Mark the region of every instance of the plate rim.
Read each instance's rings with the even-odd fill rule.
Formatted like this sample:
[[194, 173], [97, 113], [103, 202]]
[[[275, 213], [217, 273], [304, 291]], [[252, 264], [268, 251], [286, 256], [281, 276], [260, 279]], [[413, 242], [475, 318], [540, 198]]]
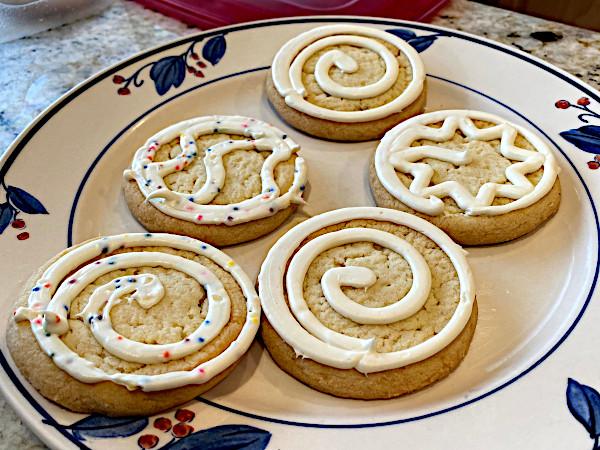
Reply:
[[[56, 114], [78, 96], [117, 71], [155, 54], [168, 50], [200, 37], [204, 38], [225, 33], [272, 26], [305, 23], [345, 22], [395, 26], [399, 25], [423, 31], [443, 31], [448, 36], [453, 36], [503, 52], [518, 58], [554, 75], [583, 92], [600, 103], [600, 91], [589, 85], [568, 72], [532, 55], [506, 44], [470, 33], [442, 26], [398, 19], [367, 16], [352, 16], [338, 15], [332, 16], [318, 15], [259, 20], [221, 27], [195, 33], [142, 50], [109, 66], [77, 84], [38, 114], [13, 141], [0, 158], [0, 178], [5, 176], [18, 156], [35, 134]], [[60, 427], [51, 426], [55, 430], [48, 434], [45, 424], [53, 425], [56, 421], [48, 413], [32, 396], [14, 373], [5, 355], [0, 350], [0, 363], [7, 378], [16, 389], [8, 390], [2, 381], [0, 385], [5, 398], [18, 415], [43, 442], [54, 448], [59, 448], [64, 442], [59, 438], [60, 434], [77, 447], [88, 448]], [[590, 287], [590, 291], [577, 317], [560, 339], [533, 364], [521, 373], [491, 390], [477, 397], [442, 410], [420, 416], [413, 420], [418, 420], [437, 415], [471, 404], [508, 386], [535, 368], [551, 355], [574, 330], [586, 310], [595, 291], [600, 265], [597, 255], [595, 273]], [[377, 426], [388, 426], [406, 422], [406, 420], [393, 421], [376, 424], [334, 425], [306, 424], [269, 418], [241, 411], [203, 399], [198, 400], [232, 413], [259, 420], [311, 428], [369, 428]], [[597, 230], [599, 225], [598, 214], [591, 192], [573, 163], [566, 157], [590, 199]], [[25, 398], [45, 420], [36, 420], [29, 410], [20, 408], [22, 401], [18, 394]], [[182, 92], [166, 98], [168, 101]], [[559, 146], [550, 141], [566, 156]], [[598, 234], [598, 242], [600, 251], [600, 234]]]

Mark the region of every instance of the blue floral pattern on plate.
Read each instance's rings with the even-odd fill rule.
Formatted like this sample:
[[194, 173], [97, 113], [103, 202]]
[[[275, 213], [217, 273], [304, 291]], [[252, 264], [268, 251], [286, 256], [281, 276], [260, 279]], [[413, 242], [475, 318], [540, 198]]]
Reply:
[[[596, 125], [585, 125], [580, 127], [563, 131], [559, 134], [567, 141], [585, 152], [595, 154], [594, 159], [587, 163], [588, 167], [593, 170], [600, 168], [600, 126]], [[595, 119], [600, 120], [600, 114], [594, 111], [590, 107], [590, 100], [586, 97], [581, 97], [574, 103], [564, 99], [559, 100], [555, 102], [555, 107], [564, 110], [572, 108], [583, 112], [578, 114], [577, 118], [583, 123], [588, 124], [590, 119]]]
[[568, 407], [573, 416], [581, 423], [589, 434], [590, 438], [594, 440], [593, 450], [600, 450], [600, 445], [599, 441], [600, 437], [600, 393], [591, 387], [581, 384], [573, 379], [569, 378], [566, 394]]
[[[6, 200], [0, 204], [0, 235], [4, 232], [9, 225], [18, 230], [22, 230], [26, 225], [25, 221], [17, 216], [22, 213], [25, 214], [48, 214], [48, 212], [41, 202], [35, 197], [23, 189], [5, 183], [4, 179], [1, 179], [0, 185], [5, 192]], [[21, 231], [16, 238], [20, 240], [25, 240], [29, 238], [29, 232]]]
[[134, 87], [141, 87], [145, 81], [142, 77], [142, 72], [149, 67], [149, 75], [154, 84], [157, 94], [161, 96], [167, 93], [172, 88], [178, 88], [185, 81], [186, 72], [200, 78], [204, 77], [203, 69], [207, 68], [206, 61], [213, 66], [217, 65], [225, 54], [227, 46], [224, 33], [210, 38], [203, 44], [200, 57], [196, 50], [198, 44], [203, 41], [204, 37], [200, 37], [192, 41], [183, 53], [166, 56], [156, 61], [149, 62], [138, 69], [131, 75], [127, 77], [117, 74], [112, 77], [112, 82], [120, 86], [116, 92], [120, 95], [127, 95], [131, 94], [130, 84]]
[[137, 447], [141, 449], [169, 449], [238, 450], [265, 450], [272, 436], [269, 432], [249, 425], [235, 424], [221, 425], [196, 431], [192, 423], [196, 416], [194, 412], [188, 409], [179, 408], [175, 412], [173, 417], [167, 417], [169, 413], [153, 419], [150, 426], [150, 419], [146, 417], [109, 417], [101, 415], [90, 415], [70, 425], [65, 425], [44, 421], [46, 424], [70, 433], [79, 443], [91, 439], [104, 439], [137, 437]]

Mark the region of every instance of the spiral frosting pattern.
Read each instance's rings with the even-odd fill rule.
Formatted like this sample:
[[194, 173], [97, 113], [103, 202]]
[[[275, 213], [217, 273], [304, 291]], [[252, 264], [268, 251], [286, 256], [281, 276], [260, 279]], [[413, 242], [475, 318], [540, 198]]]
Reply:
[[[475, 296], [473, 278], [463, 250], [438, 228], [418, 217], [394, 210], [369, 207], [357, 207], [331, 211], [312, 218], [291, 229], [273, 246], [262, 266], [259, 278], [259, 292], [266, 318], [283, 340], [295, 350], [296, 354], [339, 369], [356, 369], [364, 374], [402, 367], [428, 358], [449, 345], [461, 332], [470, 318]], [[388, 352], [377, 352], [373, 338], [356, 337], [333, 330], [315, 316], [308, 306], [304, 296], [306, 274], [311, 263], [325, 251], [348, 244], [368, 242], [395, 252], [407, 262], [412, 274], [412, 284], [406, 295], [388, 306], [370, 307], [355, 302], [344, 293], [342, 287], [367, 288], [376, 282], [377, 275], [368, 267], [352, 266], [334, 267], [326, 269], [320, 281], [323, 294], [327, 302], [338, 314], [358, 324], [388, 325], [410, 317], [422, 309], [432, 290], [432, 274], [424, 256], [415, 246], [396, 234], [368, 227], [349, 227], [334, 231], [327, 231], [304, 243], [306, 237], [327, 227], [351, 221], [365, 219], [405, 226], [428, 237], [447, 255], [457, 274], [460, 286], [459, 301], [449, 320], [440, 331], [424, 341], [405, 349]]]
[[[323, 26], [303, 33], [287, 42], [276, 54], [272, 67], [272, 76], [275, 87], [288, 106], [311, 116], [332, 121], [349, 123], [370, 121], [380, 119], [401, 111], [417, 99], [423, 90], [425, 75], [423, 65], [416, 51], [403, 40], [389, 33], [374, 28], [347, 24]], [[397, 57], [384, 43], [394, 47], [407, 58], [411, 68], [412, 77], [406, 88], [396, 97], [384, 105], [359, 111], [339, 111], [322, 107], [305, 100], [307, 94], [302, 77], [305, 64], [314, 54], [332, 48], [319, 55], [314, 74], [317, 85], [328, 95], [343, 99], [369, 99], [383, 94], [392, 88], [399, 76], [399, 69]], [[352, 56], [335, 47], [344, 45], [370, 50], [378, 55], [385, 65], [385, 71], [382, 77], [370, 84], [362, 86], [344, 86], [331, 78], [330, 71], [334, 66], [346, 73], [352, 73], [358, 71], [359, 63]]]
[[[158, 391], [193, 384], [203, 384], [229, 367], [243, 355], [251, 344], [257, 331], [261, 309], [259, 300], [252, 283], [242, 269], [224, 253], [214, 247], [191, 238], [166, 234], [137, 233], [120, 235], [96, 239], [81, 245], [61, 256], [48, 267], [32, 289], [27, 306], [15, 310], [15, 321], [29, 320], [33, 333], [44, 352], [51, 357], [57, 366], [75, 378], [86, 383], [109, 381], [134, 389], [139, 388], [145, 391]], [[111, 309], [120, 303], [136, 301], [145, 310], [159, 303], [166, 292], [158, 276], [150, 273], [138, 273], [117, 278], [94, 288], [86, 304], [77, 316], [70, 317], [72, 302], [99, 277], [118, 270], [143, 267], [159, 267], [183, 272], [205, 288], [209, 311], [199, 326], [182, 340], [166, 344], [149, 344], [129, 339], [115, 331], [111, 322]], [[69, 348], [61, 338], [70, 330], [69, 320], [81, 319], [98, 343], [109, 354], [131, 363], [153, 364], [179, 360], [201, 350], [218, 336], [230, 319], [231, 300], [221, 281], [212, 270], [196, 261], [167, 252], [158, 251], [153, 247], [166, 247], [170, 249], [189, 251], [207, 258], [229, 273], [240, 287], [246, 300], [246, 320], [239, 334], [222, 353], [190, 370], [180, 370], [151, 375], [119, 372], [109, 373]], [[136, 250], [110, 255], [114, 250], [132, 248]], [[153, 251], [138, 251], [140, 247], [151, 247]]]

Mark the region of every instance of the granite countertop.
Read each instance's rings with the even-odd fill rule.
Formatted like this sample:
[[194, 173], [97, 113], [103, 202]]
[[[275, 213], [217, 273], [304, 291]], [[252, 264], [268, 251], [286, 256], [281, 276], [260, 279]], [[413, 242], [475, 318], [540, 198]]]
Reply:
[[[117, 0], [114, 4], [99, 15], [29, 37], [0, 45], [0, 55], [3, 66], [0, 77], [0, 154], [37, 114], [70, 88], [102, 69], [142, 50], [198, 31], [182, 23], [145, 9], [132, 2]], [[565, 25], [463, 0], [452, 0], [431, 22], [435, 24], [469, 32], [514, 46], [566, 70], [600, 90], [600, 33]], [[0, 396], [0, 449], [41, 449], [46, 448], [20, 421], [9, 405]]]

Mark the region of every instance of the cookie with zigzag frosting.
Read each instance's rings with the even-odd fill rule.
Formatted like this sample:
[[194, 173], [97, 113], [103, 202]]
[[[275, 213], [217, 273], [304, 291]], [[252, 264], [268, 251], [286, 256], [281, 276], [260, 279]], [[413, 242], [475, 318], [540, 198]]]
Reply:
[[370, 183], [377, 205], [409, 212], [426, 219], [446, 231], [455, 241], [465, 245], [492, 244], [512, 240], [533, 231], [555, 214], [559, 207], [561, 194], [558, 176], [559, 168], [554, 154], [544, 140], [530, 130], [488, 113], [464, 110], [435, 111], [415, 117], [389, 131], [381, 141], [374, 155], [370, 169]]
[[131, 166], [124, 174], [124, 194], [129, 208], [138, 221], [149, 231], [181, 234], [193, 237], [218, 246], [230, 245], [254, 239], [270, 232], [283, 223], [303, 201], [303, 196], [307, 179], [305, 161], [297, 154], [300, 148], [285, 132], [257, 119], [238, 116], [205, 116], [182, 121], [156, 133], [134, 155]]

